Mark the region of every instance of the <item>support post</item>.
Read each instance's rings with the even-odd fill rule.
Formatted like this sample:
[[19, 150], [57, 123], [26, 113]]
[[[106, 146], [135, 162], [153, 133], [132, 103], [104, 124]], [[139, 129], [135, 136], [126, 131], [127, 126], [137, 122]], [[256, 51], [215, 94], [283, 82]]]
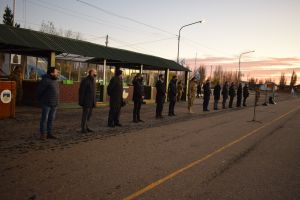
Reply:
[[106, 102], [107, 98], [107, 85], [106, 81], [107, 83], [106, 78], [107, 80], [106, 73], [106, 64], [107, 62], [105, 58], [103, 65], [103, 102]]
[[189, 81], [189, 71], [185, 71], [185, 84], [186, 88], [185, 86], [185, 92], [184, 90], [185, 94], [185, 101], [188, 101], [188, 95]]
[[165, 71], [165, 75], [164, 80], [165, 78], [165, 85], [166, 91], [168, 94], [168, 90], [169, 78], [169, 69], [166, 69]]
[[140, 69], [140, 74], [143, 74], [143, 64], [141, 64]]

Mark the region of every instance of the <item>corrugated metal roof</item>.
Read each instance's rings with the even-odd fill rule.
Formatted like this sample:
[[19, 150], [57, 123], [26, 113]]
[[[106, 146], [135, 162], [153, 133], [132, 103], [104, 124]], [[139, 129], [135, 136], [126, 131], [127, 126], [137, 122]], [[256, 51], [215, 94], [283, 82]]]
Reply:
[[141, 64], [145, 65], [149, 70], [150, 68], [157, 69], [169, 69], [173, 71], [189, 71], [188, 69], [182, 66], [171, 60], [166, 59], [159, 57], [144, 54], [110, 47], [107, 47], [100, 45], [84, 41], [67, 38], [27, 29], [13, 27], [1, 24], [0, 27], [0, 51], [3, 46], [12, 46], [29, 50], [32, 49], [39, 51], [54, 51], [57, 53], [68, 53], [85, 56], [86, 57], [93, 57], [100, 60], [104, 59], [116, 61], [120, 61], [121, 63], [134, 64]]

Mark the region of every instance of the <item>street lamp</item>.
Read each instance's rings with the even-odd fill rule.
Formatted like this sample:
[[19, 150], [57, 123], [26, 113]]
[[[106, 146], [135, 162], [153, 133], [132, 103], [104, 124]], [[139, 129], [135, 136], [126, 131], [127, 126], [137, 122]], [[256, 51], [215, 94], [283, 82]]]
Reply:
[[185, 27], [199, 23], [203, 23], [205, 21], [202, 20], [200, 21], [199, 21], [192, 23], [182, 26], [179, 30], [178, 40], [178, 44], [177, 59], [177, 63], [179, 63], [179, 54], [180, 40], [180, 36], [181, 30]]
[[241, 59], [242, 55], [255, 52], [254, 49], [253, 51], [249, 51], [241, 53], [239, 57], [239, 67], [238, 78], [238, 82], [240, 82], [240, 76], [241, 74], [240, 69]]

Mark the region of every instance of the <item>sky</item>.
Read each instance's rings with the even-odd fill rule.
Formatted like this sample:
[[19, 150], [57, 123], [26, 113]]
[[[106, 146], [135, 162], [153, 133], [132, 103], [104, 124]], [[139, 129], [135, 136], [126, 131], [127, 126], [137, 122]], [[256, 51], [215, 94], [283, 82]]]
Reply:
[[[241, 70], [245, 79], [253, 77], [260, 79], [270, 78], [277, 81], [282, 72], [286, 73], [288, 79], [294, 69], [300, 78], [300, 28], [299, 24], [300, 14], [300, 0], [294, 0], [192, 0], [79, 0], [16, 0], [16, 20], [23, 27], [39, 30], [42, 22], [53, 22], [56, 28], [66, 30], [70, 29], [75, 32], [80, 32], [83, 40], [105, 45], [105, 36], [108, 35], [108, 46], [149, 54], [169, 59], [176, 60], [177, 55], [178, 31], [184, 25], [205, 19], [205, 23], [199, 23], [183, 28], [181, 32], [180, 49], [180, 60], [184, 60], [186, 65], [193, 69], [195, 66], [204, 65], [208, 67], [220, 65], [227, 71], [236, 71], [238, 67], [239, 56], [241, 53], [254, 50], [256, 52], [243, 55], [241, 59]], [[0, 0], [1, 16], [6, 5], [12, 6], [12, 0]]]

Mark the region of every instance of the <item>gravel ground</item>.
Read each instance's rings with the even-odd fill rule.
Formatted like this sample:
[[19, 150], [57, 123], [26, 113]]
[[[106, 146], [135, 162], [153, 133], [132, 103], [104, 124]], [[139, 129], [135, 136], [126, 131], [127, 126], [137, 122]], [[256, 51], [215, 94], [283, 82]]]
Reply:
[[[108, 128], [107, 125], [108, 107], [100, 107], [94, 109], [90, 125], [94, 132], [86, 134], [80, 133], [80, 127], [81, 109], [59, 109], [54, 124], [54, 134], [59, 138], [56, 140], [50, 140], [42, 141], [38, 139], [39, 135], [38, 133], [39, 127], [40, 109], [35, 107], [17, 107], [16, 118], [12, 119], [6, 119], [0, 121], [1, 132], [0, 137], [0, 157], [11, 158], [13, 159], [24, 153], [36, 150], [46, 150], [44, 149], [54, 150], [58, 148], [62, 149], [71, 148], [73, 144], [90, 141], [96, 139], [106, 140], [104, 139], [120, 134], [126, 134], [135, 130], [139, 130], [151, 127], [157, 127], [165, 125], [198, 118], [206, 117], [227, 112], [233, 112], [239, 109], [248, 109], [252, 108], [254, 96], [252, 94], [248, 100], [248, 107], [213, 111], [212, 106], [212, 101], [213, 97], [211, 97], [210, 106], [211, 112], [202, 112], [202, 99], [196, 99], [195, 104], [193, 109], [195, 113], [193, 114], [188, 113], [186, 102], [180, 102], [176, 104], [175, 111], [177, 115], [173, 117], [166, 116], [168, 108], [168, 102], [164, 106], [164, 119], [157, 120], [154, 116], [155, 114], [155, 105], [151, 104], [143, 105], [141, 111], [141, 117], [146, 123], [132, 123], [132, 113], [133, 105], [131, 104], [125, 106], [122, 111], [120, 120], [124, 127]], [[289, 94], [279, 94], [277, 100], [278, 101], [284, 101], [291, 98]], [[262, 104], [265, 100], [264, 95], [261, 95], [260, 104]], [[248, 120], [252, 119], [251, 115]]]

